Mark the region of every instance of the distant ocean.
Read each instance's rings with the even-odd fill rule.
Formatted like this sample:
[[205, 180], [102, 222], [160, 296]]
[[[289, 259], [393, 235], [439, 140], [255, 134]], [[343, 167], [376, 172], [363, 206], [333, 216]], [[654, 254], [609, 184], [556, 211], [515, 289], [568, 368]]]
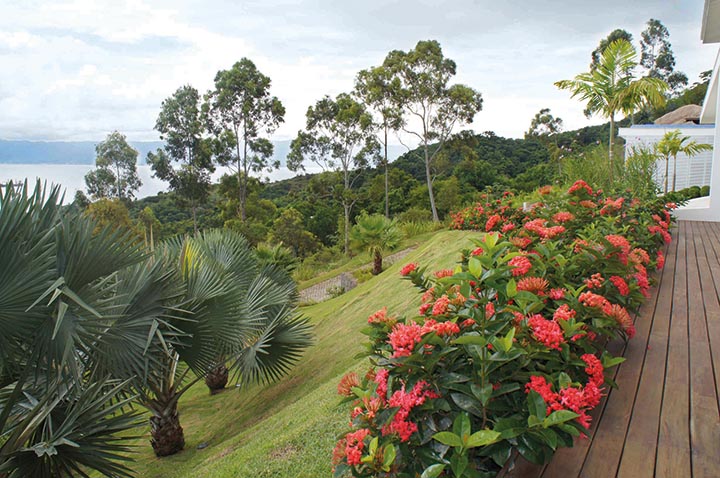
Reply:
[[[60, 184], [65, 192], [65, 203], [72, 201], [76, 191], [81, 190], [85, 192], [84, 175], [94, 167], [91, 165], [61, 164], [0, 164], [0, 184], [11, 180], [15, 182], [27, 180], [32, 183], [38, 179], [49, 184]], [[139, 198], [154, 195], [161, 191], [167, 191], [168, 187], [167, 183], [152, 176], [152, 171], [148, 165], [138, 165], [138, 172], [142, 185], [136, 197]], [[284, 167], [269, 174], [270, 181], [275, 181], [292, 177], [296, 174]], [[218, 168], [212, 176], [213, 181], [217, 181], [223, 174], [229, 172], [228, 168]]]
[[[60, 184], [65, 191], [65, 202], [72, 201], [76, 191], [85, 189], [84, 175], [94, 167], [96, 142], [13, 141], [0, 139], [0, 183], [23, 181], [35, 182], [37, 178], [49, 184]], [[142, 185], [136, 197], [140, 198], [155, 195], [159, 192], [168, 190], [168, 183], [152, 177], [152, 169], [144, 162], [148, 152], [163, 146], [162, 142], [155, 141], [139, 142], [129, 142], [139, 153], [138, 172]], [[263, 175], [271, 181], [276, 181], [293, 177], [296, 173], [289, 171], [285, 165], [285, 160], [290, 148], [290, 141], [273, 141], [275, 148], [275, 158], [280, 161], [281, 169]], [[399, 146], [390, 146], [389, 156], [392, 161], [405, 150]], [[217, 181], [223, 174], [230, 172], [228, 168], [219, 167], [212, 176], [213, 181]], [[319, 166], [307, 166], [307, 173], [315, 173], [320, 171]]]

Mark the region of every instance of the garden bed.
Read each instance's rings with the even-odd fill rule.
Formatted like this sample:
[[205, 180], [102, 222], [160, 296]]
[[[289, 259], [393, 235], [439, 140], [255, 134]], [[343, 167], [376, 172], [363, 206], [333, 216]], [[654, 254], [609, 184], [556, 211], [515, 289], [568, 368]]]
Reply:
[[457, 268], [428, 274], [419, 264], [408, 264], [402, 274], [423, 292], [423, 304], [418, 312], [396, 317], [383, 308], [368, 319], [370, 370], [363, 378], [351, 374], [342, 380], [338, 390], [352, 403], [352, 429], [339, 440], [334, 456], [336, 475], [373, 476], [402, 473], [412, 476], [494, 477], [515, 453], [532, 463], [548, 463], [557, 448], [569, 447], [591, 427], [591, 412], [614, 384], [611, 369], [624, 360], [606, 349], [608, 339], [630, 340], [636, 332], [631, 315], [649, 294], [648, 268], [661, 268], [665, 259], [660, 249], [669, 239], [670, 207], [659, 200], [644, 202], [628, 197], [606, 197], [580, 180], [565, 193], [544, 189], [544, 201], [528, 211], [511, 207], [511, 197], [485, 202], [454, 215], [454, 227], [481, 230], [474, 248], [463, 251]]

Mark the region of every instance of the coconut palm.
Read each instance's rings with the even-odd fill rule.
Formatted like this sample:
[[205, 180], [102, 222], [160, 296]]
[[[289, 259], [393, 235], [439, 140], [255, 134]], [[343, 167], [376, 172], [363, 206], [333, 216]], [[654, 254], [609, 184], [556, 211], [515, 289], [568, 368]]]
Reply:
[[683, 136], [680, 130], [667, 131], [661, 140], [655, 145], [656, 153], [662, 156], [665, 160], [664, 193], [668, 192], [669, 165], [670, 157], [673, 158], [672, 192], [676, 190], [677, 155], [681, 153], [685, 154], [688, 158], [692, 157], [703, 151], [712, 150], [711, 144], [698, 143], [687, 136]]
[[382, 267], [383, 253], [387, 251], [395, 248], [399, 245], [402, 235], [397, 225], [395, 220], [390, 220], [382, 215], [377, 214], [371, 215], [363, 214], [357, 218], [357, 222], [350, 232], [350, 238], [354, 248], [367, 250], [373, 258], [373, 266], [372, 273], [376, 275], [381, 273], [383, 269]]
[[[0, 301], [0, 461], [0, 476], [19, 477], [67, 477], [85, 473], [79, 470], [95, 470], [104, 476], [131, 476], [125, 455], [131, 448], [124, 444], [133, 437], [125, 432], [139, 424], [137, 413], [129, 408], [128, 382], [116, 379], [109, 371], [118, 367], [152, 363], [122, 345], [136, 340], [143, 351], [150, 330], [165, 328], [159, 311], [164, 310], [163, 302], [173, 296], [172, 284], [163, 280], [163, 271], [158, 268], [132, 268], [144, 259], [142, 251], [127, 232], [98, 228], [97, 223], [78, 213], [62, 214], [58, 187], [47, 190], [38, 183], [33, 193], [26, 186], [16, 190], [10, 185], [0, 192]], [[134, 371], [139, 374], [143, 368], [135, 366]]]
[[668, 89], [668, 85], [661, 79], [646, 77], [635, 79], [633, 71], [637, 65], [637, 52], [631, 43], [621, 38], [611, 43], [603, 52], [599, 62], [592, 71], [580, 74], [571, 80], [562, 80], [554, 83], [558, 88], [568, 90], [582, 101], [587, 101], [587, 113], [598, 114], [610, 120], [609, 149], [608, 158], [612, 172], [615, 137], [615, 122], [617, 113], [631, 114], [643, 104], [647, 104], [657, 107], [665, 102], [664, 92]]

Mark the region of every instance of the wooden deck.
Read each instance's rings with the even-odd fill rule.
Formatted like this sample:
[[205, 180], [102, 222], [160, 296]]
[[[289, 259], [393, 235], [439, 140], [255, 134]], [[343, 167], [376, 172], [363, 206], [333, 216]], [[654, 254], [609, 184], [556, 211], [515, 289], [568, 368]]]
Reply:
[[615, 378], [619, 388], [613, 389], [595, 411], [590, 438], [576, 441], [575, 447], [558, 450], [550, 464], [543, 466], [532, 465], [520, 459], [505, 476], [515, 478], [621, 477], [626, 478], [661, 477], [675, 478], [696, 477], [720, 477], [720, 407], [718, 387], [720, 380], [720, 224], [681, 221], [673, 235], [673, 241], [666, 251], [667, 261], [651, 297], [642, 307], [636, 317], [637, 334], [624, 350], [621, 344], [611, 343], [609, 347], [616, 354], [623, 353], [627, 360], [616, 369]]

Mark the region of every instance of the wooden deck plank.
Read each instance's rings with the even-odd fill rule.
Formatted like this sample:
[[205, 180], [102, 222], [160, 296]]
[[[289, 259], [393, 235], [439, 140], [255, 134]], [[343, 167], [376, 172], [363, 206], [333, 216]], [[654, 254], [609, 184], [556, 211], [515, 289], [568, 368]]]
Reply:
[[612, 391], [595, 411], [600, 415], [592, 420], [596, 430], [590, 439], [577, 442], [574, 448], [559, 450], [551, 463], [543, 467], [532, 465], [520, 459], [512, 473], [505, 476], [516, 478], [616, 477], [625, 478], [675, 477], [720, 477], [720, 223], [680, 222], [666, 253], [666, 265], [650, 300], [645, 303], [636, 317], [637, 334], [625, 351], [626, 362], [617, 369], [615, 379], [620, 388]]
[[673, 240], [667, 251], [666, 261], [658, 288], [659, 297], [652, 322], [652, 328], [643, 365], [643, 369], [628, 430], [624, 442], [622, 457], [617, 474], [621, 478], [653, 477], [656, 457], [660, 412], [662, 401], [670, 318], [672, 307], [672, 296], [677, 255], [677, 240]]
[[701, 234], [701, 243], [705, 251], [705, 261], [699, 261], [699, 266], [701, 277], [701, 286], [703, 290], [703, 302], [705, 306], [705, 313], [711, 350], [711, 356], [714, 372], [716, 394], [720, 399], [720, 249], [720, 238], [716, 235], [720, 230], [720, 223], [702, 223], [700, 230]]
[[654, 314], [659, 297], [658, 288], [654, 287], [651, 298], [642, 305], [636, 319], [636, 337], [629, 341], [624, 354], [626, 361], [619, 366], [615, 378], [618, 388], [611, 390], [607, 398], [608, 402], [601, 416], [594, 436], [581, 467], [573, 473], [552, 476], [582, 476], [586, 478], [603, 478], [608, 476], [608, 470], [617, 470], [623, 453], [623, 444], [631, 417], [639, 383], [641, 377], [651, 331]]
[[[572, 448], [560, 448], [555, 454], [552, 461], [546, 465], [542, 475], [543, 478], [547, 478], [575, 476], [579, 475], [588, 452], [591, 446], [593, 438], [596, 434], [599, 421], [607, 404], [608, 395], [604, 395], [599, 404], [589, 415], [592, 417], [591, 426], [588, 432], [588, 437], [576, 439]], [[623, 341], [618, 340], [608, 344], [608, 350], [615, 356], [619, 356], [623, 354], [625, 348]], [[617, 374], [617, 367], [613, 372], [611, 378], [615, 381]]]
[[[688, 302], [690, 370], [690, 428], [692, 473], [696, 476], [711, 476], [718, 472], [720, 444], [720, 426], [715, 383], [705, 311], [704, 298], [709, 295], [708, 299], [716, 298], [714, 288], [706, 287], [703, 292], [699, 263], [706, 261], [705, 250], [701, 242], [700, 224], [693, 223], [688, 226]], [[712, 277], [706, 277], [708, 286], [711, 284]]]
[[687, 281], [687, 222], [681, 222], [678, 237], [678, 254], [668, 348], [666, 373], [661, 412], [656, 465], [656, 476], [661, 478], [682, 477], [691, 476], [689, 417], [689, 346], [687, 322], [688, 318]]

